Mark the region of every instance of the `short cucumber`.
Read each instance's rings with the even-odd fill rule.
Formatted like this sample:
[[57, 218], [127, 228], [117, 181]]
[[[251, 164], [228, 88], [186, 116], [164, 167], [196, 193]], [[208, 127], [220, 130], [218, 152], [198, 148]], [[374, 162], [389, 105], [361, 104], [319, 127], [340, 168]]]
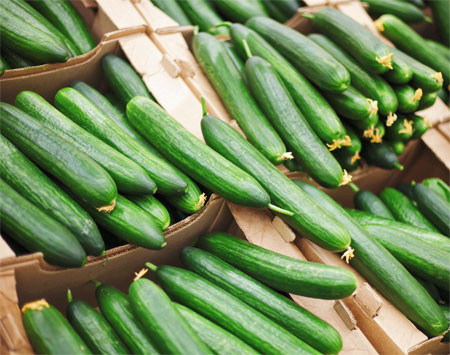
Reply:
[[384, 14], [391, 14], [396, 16], [408, 23], [415, 23], [420, 22], [425, 20], [425, 16], [423, 12], [416, 6], [407, 2], [398, 0], [364, 0], [369, 5], [368, 10], [371, 15], [378, 17]]
[[6, 48], [2, 48], [2, 52], [1, 53], [4, 58], [7, 62], [10, 68], [7, 69], [11, 69], [24, 68], [27, 67], [34, 66], [35, 64], [31, 61], [20, 56], [16, 53]]
[[3, 55], [0, 55], [0, 76], [3, 75], [4, 71], [5, 71], [12, 68], [10, 66], [8, 63], [5, 59]]
[[413, 127], [413, 132], [412, 137], [413, 139], [417, 139], [421, 137], [430, 127], [430, 121], [424, 117], [422, 116], [417, 115], [413, 114], [415, 115], [409, 115], [407, 118], [414, 122], [412, 123]]
[[192, 24], [187, 15], [183, 11], [177, 0], [153, 0], [152, 3], [160, 9], [174, 20], [181, 26], [188, 26]]
[[408, 83], [413, 77], [413, 72], [410, 66], [402, 58], [395, 56], [392, 62], [393, 69], [385, 73], [384, 76], [388, 82], [394, 84], [399, 85]]
[[155, 221], [159, 224], [163, 231], [169, 227], [171, 221], [169, 213], [167, 209], [158, 199], [153, 196], [149, 195], [143, 195], [141, 196], [127, 196], [127, 198], [137, 205], [153, 217]]
[[396, 121], [390, 126], [386, 127], [386, 136], [389, 140], [394, 141], [398, 140], [402, 141], [406, 141], [412, 138], [414, 130], [414, 121], [410, 120], [408, 116], [399, 115]]
[[370, 164], [384, 169], [392, 169], [396, 168], [402, 170], [403, 170], [403, 166], [398, 162], [398, 158], [397, 156], [386, 142], [376, 143], [364, 142], [363, 147], [361, 153], [362, 157]]
[[403, 141], [399, 140], [391, 142], [389, 142], [391, 148], [397, 156], [399, 156], [403, 154], [405, 150], [405, 144]]
[[424, 93], [419, 102], [418, 110], [422, 110], [430, 107], [434, 105], [438, 96], [437, 90], [436, 92]]
[[398, 112], [405, 113], [410, 113], [416, 111], [419, 105], [419, 102], [424, 92], [420, 88], [416, 89], [408, 85], [403, 85], [401, 86], [397, 86], [393, 88], [397, 96], [398, 102]]
[[351, 143], [351, 145], [349, 145], [343, 146], [341, 150], [343, 150], [353, 154], [358, 153], [360, 152], [362, 148], [362, 144], [360, 138], [354, 129], [353, 129], [348, 125], [344, 125], [347, 134], [350, 139]]
[[235, 0], [215, 0], [214, 5], [224, 16], [227, 20], [234, 22], [245, 23], [249, 19], [255, 16], [268, 16], [268, 15], [261, 1], [259, 0], [249, 0], [245, 1]]
[[354, 171], [355, 170], [359, 167], [360, 163], [360, 157], [359, 152], [353, 153], [346, 151], [342, 149], [332, 151], [334, 156], [341, 166], [344, 169], [348, 172]]
[[218, 14], [207, 0], [181, 0], [177, 2], [184, 11], [184, 13], [188, 16], [192, 23], [198, 26], [200, 31], [209, 32], [214, 35], [227, 35], [230, 33], [226, 27], [221, 27], [215, 28], [215, 26], [223, 22], [222, 18]]
[[438, 34], [442, 42], [447, 45], [450, 43], [450, 9], [446, 0], [433, 0], [435, 1], [430, 1], [429, 5], [432, 11], [433, 18], [436, 26], [438, 30]]
[[427, 42], [427, 43], [430, 48], [436, 53], [437, 53], [445, 58], [450, 61], [450, 51], [449, 47], [442, 44], [436, 41], [430, 39], [425, 41]]
[[129, 299], [133, 310], [144, 327], [148, 335], [161, 353], [166, 354], [212, 354], [208, 347], [204, 344], [182, 316], [178, 312], [169, 298], [160, 287], [153, 282], [147, 279], [139, 279], [131, 283], [129, 290]]
[[43, 354], [92, 354], [86, 345], [64, 317], [56, 308], [48, 304], [45, 299], [35, 301], [27, 303], [22, 307], [23, 319], [23, 324], [29, 339], [36, 353]]
[[375, 215], [389, 219], [394, 220], [394, 218], [390, 211], [380, 198], [373, 193], [367, 190], [359, 190], [354, 184], [350, 184], [350, 187], [354, 190], [355, 194], [353, 199], [355, 207], [359, 209]]
[[207, 199], [206, 194], [202, 192], [199, 187], [195, 182], [188, 178], [186, 180], [188, 188], [187, 194], [171, 196], [166, 196], [166, 200], [172, 205], [183, 212], [190, 215], [199, 212], [204, 206]]
[[276, 6], [277, 1], [267, 0], [262, 0], [264, 6], [270, 17], [281, 23], [285, 23], [289, 20], [289, 16], [286, 16], [280, 9], [277, 5]]
[[327, 323], [285, 297], [208, 252], [193, 247], [184, 247], [181, 252], [181, 261], [185, 267], [217, 285], [268, 317], [317, 350], [325, 354], [338, 354], [342, 348], [342, 339], [337, 331]]
[[438, 193], [442, 196], [450, 203], [450, 186], [440, 178], [428, 178], [422, 181], [423, 186], [424, 185]]

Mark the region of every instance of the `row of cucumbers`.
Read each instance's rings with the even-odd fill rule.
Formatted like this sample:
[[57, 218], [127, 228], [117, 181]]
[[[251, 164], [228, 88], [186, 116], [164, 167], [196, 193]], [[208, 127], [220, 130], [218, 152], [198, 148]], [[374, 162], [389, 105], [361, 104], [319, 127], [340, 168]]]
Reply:
[[0, 75], [7, 69], [27, 67], [46, 63], [63, 62], [69, 58], [89, 52], [96, 44], [84, 21], [68, 0], [35, 0], [31, 1], [19, 0], [3, 0], [0, 4], [0, 34], [1, 38]]

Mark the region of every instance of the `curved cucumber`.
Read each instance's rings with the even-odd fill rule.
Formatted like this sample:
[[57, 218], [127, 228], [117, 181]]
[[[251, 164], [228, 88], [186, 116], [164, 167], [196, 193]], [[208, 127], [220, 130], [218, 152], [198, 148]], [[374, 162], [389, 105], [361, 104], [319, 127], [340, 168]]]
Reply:
[[398, 102], [398, 111], [402, 113], [410, 113], [416, 111], [419, 105], [419, 102], [423, 94], [422, 88], [415, 89], [408, 85], [398, 86], [393, 88], [397, 96]]
[[249, 19], [255, 16], [268, 16], [268, 15], [261, 1], [259, 0], [249, 0], [245, 1], [235, 0], [216, 0], [213, 5], [224, 15], [227, 20], [234, 22], [245, 23]]
[[171, 220], [170, 215], [166, 207], [158, 200], [154, 196], [148, 195], [144, 195], [142, 196], [127, 196], [127, 198], [144, 210], [146, 212], [152, 216], [162, 229], [164, 231], [169, 227]]
[[192, 24], [186, 14], [184, 13], [177, 0], [153, 0], [152, 3], [160, 9], [174, 20], [181, 26], [188, 26]]
[[389, 0], [364, 0], [369, 6], [369, 13], [374, 16], [378, 17], [384, 14], [391, 14], [396, 16], [400, 18], [404, 21], [408, 23], [416, 23], [425, 20], [425, 16], [423, 12], [416, 6], [405, 1]]
[[223, 22], [222, 18], [219, 16], [210, 3], [206, 0], [179, 0], [178, 3], [180, 7], [184, 10], [185, 14], [189, 17], [193, 24], [199, 26], [199, 31], [209, 32], [214, 35], [228, 35], [229, 31], [224, 27], [213, 28], [217, 25]]

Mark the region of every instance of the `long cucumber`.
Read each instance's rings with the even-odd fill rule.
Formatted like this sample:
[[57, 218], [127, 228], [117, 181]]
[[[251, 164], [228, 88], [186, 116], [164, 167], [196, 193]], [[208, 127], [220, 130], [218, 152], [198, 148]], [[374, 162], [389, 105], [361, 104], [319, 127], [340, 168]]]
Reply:
[[144, 195], [142, 196], [128, 196], [127, 198], [140, 207], [145, 211], [151, 215], [159, 224], [163, 231], [169, 227], [171, 220], [170, 215], [167, 209], [158, 199], [153, 196], [149, 195]]
[[223, 22], [222, 18], [218, 14], [212, 6], [207, 0], [179, 0], [178, 3], [180, 7], [184, 10], [185, 14], [189, 17], [193, 24], [199, 26], [200, 31], [209, 32], [214, 35], [228, 35], [228, 31], [225, 27], [221, 27], [215, 28], [215, 26]]
[[353, 202], [354, 200], [355, 207], [359, 209], [378, 216], [389, 219], [395, 220], [390, 211], [380, 198], [373, 193], [367, 190], [359, 190], [357, 186], [352, 183], [351, 182], [350, 186], [355, 193]]

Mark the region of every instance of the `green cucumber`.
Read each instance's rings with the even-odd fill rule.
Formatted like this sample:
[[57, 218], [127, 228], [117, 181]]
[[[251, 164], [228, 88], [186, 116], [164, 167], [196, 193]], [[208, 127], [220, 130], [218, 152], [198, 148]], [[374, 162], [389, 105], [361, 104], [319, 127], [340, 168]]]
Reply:
[[358, 62], [340, 47], [324, 35], [314, 33], [307, 36], [328, 52], [346, 68], [350, 74], [351, 78], [351, 85], [360, 91], [364, 95], [369, 98], [378, 102], [379, 113], [386, 115], [393, 113], [397, 110], [398, 103], [396, 95], [389, 84], [381, 77], [368, 72], [361, 67]]
[[444, 0], [434, 0], [429, 2], [429, 5], [432, 11], [433, 18], [435, 23], [438, 30], [438, 34], [442, 42], [443, 43], [448, 46], [450, 43], [450, 9], [448, 5], [448, 1]]
[[85, 302], [80, 300], [73, 300], [69, 290], [69, 302], [66, 309], [67, 319], [74, 329], [86, 344], [93, 354], [128, 354], [129, 351], [122, 342], [111, 326], [101, 314]]
[[23, 324], [29, 339], [35, 352], [41, 354], [91, 354], [87, 346], [60, 312], [54, 307], [48, 304], [45, 299], [27, 303], [22, 307], [23, 319]]
[[204, 206], [207, 199], [206, 194], [202, 192], [198, 186], [195, 182], [188, 178], [186, 180], [188, 188], [187, 194], [171, 196], [166, 196], [166, 200], [173, 206], [185, 213], [189, 215], [199, 212]]
[[0, 76], [3, 75], [4, 71], [5, 71], [12, 68], [10, 66], [8, 63], [5, 59], [3, 55], [0, 55]]
[[403, 183], [399, 183], [394, 187], [408, 197], [415, 206], [416, 204], [414, 200], [413, 191], [412, 193], [413, 186], [409, 184]]
[[196, 273], [220, 287], [282, 326], [307, 344], [324, 354], [338, 354], [342, 348], [342, 339], [337, 331], [327, 323], [285, 297], [208, 252], [196, 248], [186, 247], [181, 250], [181, 261], [186, 268]]
[[396, 141], [390, 142], [389, 143], [391, 147], [391, 148], [397, 156], [399, 156], [403, 154], [405, 150], [405, 144], [403, 141], [399, 140]]
[[386, 188], [382, 190], [379, 196], [391, 212], [396, 220], [413, 225], [414, 226], [434, 232], [439, 232], [427, 219], [412, 203], [406, 196], [399, 191], [393, 188]]
[[403, 1], [397, 0], [364, 0], [369, 6], [368, 8], [369, 14], [373, 16], [378, 17], [384, 14], [390, 14], [394, 15], [398, 17], [407, 23], [415, 23], [420, 22], [425, 20], [425, 16], [423, 12], [416, 6], [412, 4]]
[[371, 237], [367, 233], [360, 225], [347, 214], [343, 208], [323, 191], [303, 181], [295, 180], [296, 184], [301, 188], [312, 198], [329, 211], [348, 228], [352, 238], [352, 246], [355, 251], [355, 256], [350, 260], [350, 264], [374, 287], [399, 310], [427, 334], [432, 337], [441, 334], [447, 327], [447, 322], [437, 304], [414, 278], [381, 244]]
[[450, 203], [450, 186], [440, 178], [428, 178], [422, 181], [423, 186], [424, 185], [438, 193], [442, 196]]
[[[370, 115], [364, 118], [359, 120], [350, 120], [348, 121], [352, 126], [356, 128], [360, 131], [362, 131], [361, 137], [364, 138], [372, 138], [373, 131], [379, 123], [379, 117], [380, 116], [378, 114]], [[370, 136], [366, 136], [364, 132], [367, 130], [372, 133], [368, 135]]]
[[171, 266], [160, 266], [155, 273], [159, 283], [166, 292], [174, 301], [182, 304], [194, 310], [232, 333], [263, 354], [319, 354], [319, 353], [283, 328], [262, 314], [212, 283], [190, 271]]
[[262, 0], [264, 6], [270, 17], [281, 23], [284, 23], [288, 21], [290, 17], [285, 15], [279, 8], [276, 4], [278, 2], [271, 0]]
[[203, 136], [207, 144], [223, 156], [256, 178], [269, 194], [273, 202], [294, 213], [293, 216], [281, 216], [287, 223], [304, 236], [326, 249], [334, 251], [342, 251], [347, 249], [351, 241], [346, 231], [337, 221], [318, 205], [304, 194], [284, 175], [263, 156], [235, 130], [223, 121], [212, 116], [204, 116], [201, 125]]
[[352, 273], [345, 269], [297, 259], [274, 252], [252, 244], [226, 233], [208, 233], [201, 237], [198, 242], [199, 247], [208, 251], [253, 277], [264, 284], [280, 291], [298, 294], [309, 297], [327, 299], [339, 299], [350, 295], [356, 288], [356, 278]]
[[169, 212], [165, 206], [158, 200], [154, 196], [148, 195], [143, 195], [141, 196], [127, 196], [127, 198], [137, 205], [153, 217], [155, 221], [159, 224], [163, 231], [169, 227], [171, 221]]
[[450, 106], [450, 103], [449, 94], [442, 88], [438, 90], [437, 93], [441, 100], [448, 106]]
[[132, 353], [139, 354], [147, 354], [156, 355], [158, 352], [147, 336], [144, 328], [136, 316], [132, 311], [131, 305], [128, 296], [124, 294], [112, 286], [103, 284], [96, 287], [96, 298], [98, 306], [104, 316], [122, 340], [125, 345], [130, 349]]
[[389, 47], [379, 38], [369, 30], [345, 14], [333, 8], [324, 8], [315, 13], [312, 17], [315, 26], [319, 31], [327, 36], [339, 45], [346, 51], [350, 52], [361, 65], [364, 69], [376, 74], [382, 74], [392, 69], [392, 53]]
[[187, 15], [183, 11], [177, 0], [152, 0], [152, 3], [169, 16], [174, 20], [181, 26], [188, 26], [192, 24]]
[[260, 57], [252, 57], [247, 60], [245, 67], [245, 71], [248, 85], [253, 95], [257, 100], [266, 116], [297, 158], [301, 160], [309, 175], [315, 179], [318, 183], [326, 187], [337, 188], [342, 181], [342, 168], [312, 129], [296, 105], [283, 83], [269, 63]]
[[235, 65], [221, 42], [211, 35], [206, 33], [200, 33], [193, 38], [193, 49], [195, 56], [224, 103], [230, 114], [237, 122], [249, 141], [254, 145], [271, 161], [275, 164], [279, 164], [281, 161], [286, 159], [286, 147], [281, 139], [262, 112], [251, 95]]
[[286, 15], [284, 16], [288, 16], [288, 19], [294, 15], [301, 6], [298, 0], [279, 0], [275, 1], [271, 0], [271, 1], [278, 9]]
[[139, 279], [131, 283], [129, 290], [129, 299], [133, 310], [138, 317], [148, 335], [161, 353], [166, 354], [212, 354], [208, 348], [200, 339], [176, 309], [174, 305], [166, 294], [153, 282], [147, 279]]
[[419, 102], [418, 110], [423, 110], [432, 106], [433, 106], [437, 99], [438, 95], [438, 93], [436, 92], [433, 92], [429, 93], [424, 93]]
[[351, 145], [347, 145], [343, 146], [341, 150], [354, 154], [360, 152], [362, 148], [362, 144], [360, 139], [356, 132], [349, 126], [348, 125], [344, 125], [347, 134], [350, 139], [351, 143]]
[[117, 191], [116, 185], [108, 173], [97, 163], [84, 153], [78, 150], [75, 146], [58, 136], [51, 130], [45, 127], [37, 120], [14, 106], [4, 103], [0, 103], [2, 134], [6, 136], [11, 142], [31, 160], [44, 170], [54, 176], [65, 185], [78, 197], [83, 199], [89, 204], [106, 211], [114, 207]]
[[257, 16], [268, 16], [268, 15], [261, 1], [259, 0], [249, 0], [245, 1], [235, 0], [214, 0], [214, 5], [224, 16], [227, 20], [234, 22], [244, 23], [252, 17]]
[[393, 69], [385, 73], [384, 76], [388, 82], [394, 84], [399, 85], [408, 83], [413, 77], [413, 72], [411, 68], [402, 58], [398, 57], [394, 57], [392, 63]]
[[35, 65], [33, 62], [20, 56], [14, 52], [6, 48], [2, 48], [2, 55], [5, 59], [10, 67], [10, 68], [7, 69], [14, 69], [30, 67]]
[[5, 138], [0, 135], [0, 149], [2, 153], [0, 159], [0, 175], [3, 180], [16, 191], [32, 203], [42, 211], [58, 221], [72, 232], [89, 255], [101, 255], [105, 249], [104, 243], [96, 225], [90, 216], [71, 198], [55, 183], [49, 178], [35, 165]]
[[[421, 137], [429, 129], [431, 125], [429, 120], [425, 117], [417, 115], [413, 114], [415, 115], [409, 115], [407, 119], [411, 119], [413, 127], [413, 130], [412, 139], [417, 139]], [[425, 93], [424, 98], [426, 94]]]
[[450, 51], [449, 47], [442, 44], [436, 41], [430, 39], [426, 40], [426, 41], [429, 47], [436, 53], [437, 53], [443, 57], [450, 61]]
[[174, 303], [175, 307], [200, 338], [215, 354], [222, 355], [233, 355], [237, 354], [244, 355], [257, 355], [258, 353], [251, 347], [231, 333], [188, 308], [178, 303]]
[[429, 221], [431, 221], [434, 226], [438, 228], [441, 233], [450, 237], [450, 203], [438, 193], [423, 184], [416, 183], [413, 188], [414, 199], [420, 212], [422, 212]]
[[403, 170], [403, 166], [398, 162], [398, 158], [396, 154], [392, 150], [388, 144], [384, 142], [373, 144], [375, 143], [364, 142], [361, 154], [364, 159], [368, 164], [376, 166], [385, 169], [395, 169]]
[[218, 14], [207, 0], [179, 0], [178, 3], [192, 22], [194, 24], [198, 26], [200, 31], [209, 32], [214, 35], [227, 35], [230, 33], [226, 27], [221, 27], [215, 28], [215, 26], [223, 22], [222, 18]]
[[356, 208], [378, 216], [393, 220], [394, 218], [390, 211], [380, 198], [373, 193], [367, 190], [359, 190], [355, 184], [351, 183], [350, 186], [355, 193], [353, 201]]
[[386, 132], [386, 138], [392, 141], [400, 140], [401, 141], [406, 141], [412, 138], [414, 130], [414, 121], [409, 119], [407, 116], [399, 115], [396, 121], [392, 125], [385, 128]]
[[418, 109], [420, 100], [424, 92], [420, 88], [416, 89], [408, 85], [404, 85], [400, 86], [393, 87], [397, 96], [398, 102], [398, 112], [405, 113], [412, 113]]
[[341, 166], [344, 169], [348, 172], [354, 171], [355, 170], [359, 167], [360, 163], [360, 159], [359, 152], [354, 153], [341, 149], [337, 150], [334, 150], [333, 153], [334, 156]]
[[148, 175], [145, 170], [136, 163], [85, 130], [72, 121], [56, 109], [42, 97], [36, 93], [29, 91], [22, 91], [16, 96], [15, 105], [38, 120], [41, 124], [54, 132], [59, 136], [74, 145], [75, 147], [89, 156], [105, 169], [111, 176], [115, 182], [119, 191], [124, 193], [137, 194], [154, 193], [156, 190], [156, 184]]
[[245, 65], [244, 61], [240, 58], [234, 47], [230, 42], [227, 41], [223, 42], [223, 43], [230, 57], [238, 70], [241, 74], [243, 78], [244, 82], [246, 80], [245, 75]]
[[[435, 285], [429, 281], [421, 279], [420, 278], [416, 276], [417, 281], [425, 288], [430, 295], [438, 304], [442, 304], [444, 302], [441, 298], [439, 292], [439, 291]], [[447, 320], [449, 320], [448, 318], [447, 316]], [[444, 314], [445, 316], [445, 311]]]

